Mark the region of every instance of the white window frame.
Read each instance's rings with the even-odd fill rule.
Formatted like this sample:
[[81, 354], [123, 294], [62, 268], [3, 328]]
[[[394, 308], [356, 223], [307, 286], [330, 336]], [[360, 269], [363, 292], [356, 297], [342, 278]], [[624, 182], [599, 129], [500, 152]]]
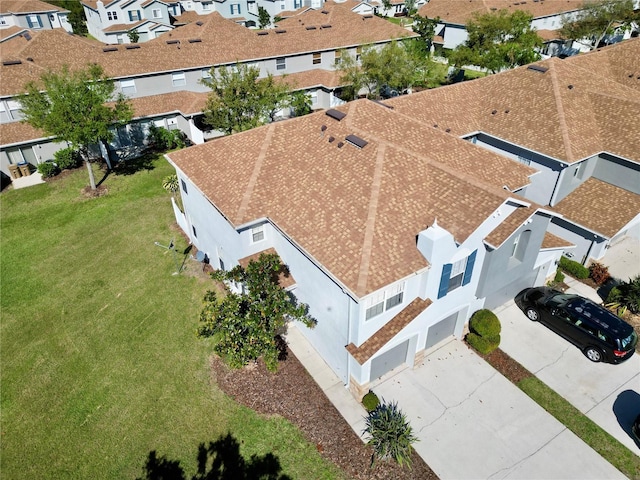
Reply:
[[365, 321], [367, 321], [376, 317], [387, 311], [391, 310], [397, 306], [401, 305], [404, 301], [404, 296], [405, 282], [401, 282], [388, 288], [381, 292], [372, 295], [366, 300]]
[[130, 16], [131, 21], [139, 21], [141, 20], [139, 11], [137, 10], [130, 10], [128, 12]]
[[312, 64], [315, 65], [321, 64], [322, 60], [322, 53], [320, 52], [316, 52], [312, 53]]
[[172, 86], [175, 87], [186, 86], [187, 82], [186, 81], [186, 77], [185, 72], [175, 72], [173, 73], [172, 74]]
[[209, 2], [204, 2], [202, 3], [203, 11], [211, 11], [212, 9], [212, 4]]
[[0, 101], [0, 122], [7, 121], [11, 119], [10, 115], [6, 107], [5, 106], [4, 102]]
[[251, 242], [252, 244], [260, 242], [264, 240], [265, 238], [265, 226], [263, 223], [262, 225], [255, 227], [254, 226], [251, 230]]
[[14, 100], [8, 100], [7, 102], [9, 117], [14, 120], [20, 120], [24, 117], [23, 116], [20, 103]]
[[155, 20], [156, 19], [162, 18], [162, 13], [161, 9], [152, 9], [152, 16]]
[[235, 4], [230, 4], [230, 11], [231, 15], [241, 15], [241, 4], [237, 3]]
[[310, 98], [312, 106], [317, 106], [318, 102], [318, 94], [317, 90], [309, 93]]
[[451, 272], [449, 278], [448, 293], [462, 286], [468, 258], [468, 256], [457, 261], [452, 264]]
[[116, 21], [118, 20], [117, 11], [107, 11], [107, 19], [110, 21]]
[[208, 68], [202, 70], [201, 75], [203, 79], [208, 79], [212, 78], [211, 71], [209, 70], [212, 70]]
[[276, 70], [285, 70], [286, 68], [286, 58], [284, 57], [278, 57], [280, 58], [276, 58]]

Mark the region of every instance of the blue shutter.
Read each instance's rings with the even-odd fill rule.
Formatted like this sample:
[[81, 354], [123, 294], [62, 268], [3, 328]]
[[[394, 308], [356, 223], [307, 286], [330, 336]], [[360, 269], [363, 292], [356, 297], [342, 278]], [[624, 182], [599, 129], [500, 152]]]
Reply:
[[472, 276], [477, 250], [473, 251], [467, 260], [465, 271], [462, 284], [463, 286], [468, 284], [470, 281]]
[[33, 23], [31, 21], [30, 17], [28, 16], [25, 18], [27, 19], [28, 27], [31, 28], [33, 27]]
[[41, 21], [40, 16], [37, 16], [38, 24], [39, 28], [42, 28], [43, 26], [42, 22]]
[[451, 270], [452, 270], [452, 264], [444, 264], [438, 292], [438, 299], [443, 297], [447, 294]]
[[140, 10], [137, 10], [138, 20], [139, 22], [142, 19]]
[[133, 21], [133, 17], [132, 12], [134, 11], [129, 10], [128, 12], [129, 20], [132, 21]]

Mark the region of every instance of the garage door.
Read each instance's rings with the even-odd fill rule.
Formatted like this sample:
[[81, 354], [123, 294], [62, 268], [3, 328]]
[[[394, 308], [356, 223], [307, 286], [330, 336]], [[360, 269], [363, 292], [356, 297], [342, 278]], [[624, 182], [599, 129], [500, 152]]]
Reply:
[[453, 335], [455, 330], [458, 312], [455, 313], [431, 326], [428, 330], [425, 348], [427, 349], [434, 346], [443, 340]]
[[391, 370], [401, 365], [406, 362], [409, 340], [408, 340], [377, 357], [372, 360], [370, 380], [375, 380]]

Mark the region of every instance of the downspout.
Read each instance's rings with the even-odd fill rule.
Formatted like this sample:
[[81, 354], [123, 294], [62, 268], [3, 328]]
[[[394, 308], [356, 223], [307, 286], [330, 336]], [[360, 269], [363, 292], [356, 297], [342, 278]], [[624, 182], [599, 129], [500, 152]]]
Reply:
[[[351, 299], [349, 295], [343, 290], [343, 294], [346, 296], [347, 300], [347, 341], [346, 345], [349, 345], [351, 342], [351, 312], [350, 303]], [[349, 390], [351, 374], [350, 376], [351, 355], [347, 350], [347, 371], [346, 388]]]
[[555, 202], [555, 199], [559, 184], [563, 173], [567, 166], [563, 163], [561, 163], [561, 168], [558, 173], [558, 176], [555, 183], [549, 203], [549, 206], [554, 206]]

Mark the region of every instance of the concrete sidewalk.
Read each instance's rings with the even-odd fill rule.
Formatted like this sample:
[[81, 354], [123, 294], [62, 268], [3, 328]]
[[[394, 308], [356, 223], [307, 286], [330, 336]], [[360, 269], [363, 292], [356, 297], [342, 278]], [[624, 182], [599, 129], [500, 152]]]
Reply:
[[[405, 368], [390, 372], [371, 389], [387, 401], [396, 401], [409, 420], [419, 440], [413, 447], [441, 479], [509, 478], [616, 479], [624, 476], [461, 342], [453, 339], [425, 358], [417, 369]], [[328, 397], [360, 437], [364, 428], [365, 410], [351, 395], [296, 327], [290, 327], [287, 340], [292, 351], [316, 380]]]

